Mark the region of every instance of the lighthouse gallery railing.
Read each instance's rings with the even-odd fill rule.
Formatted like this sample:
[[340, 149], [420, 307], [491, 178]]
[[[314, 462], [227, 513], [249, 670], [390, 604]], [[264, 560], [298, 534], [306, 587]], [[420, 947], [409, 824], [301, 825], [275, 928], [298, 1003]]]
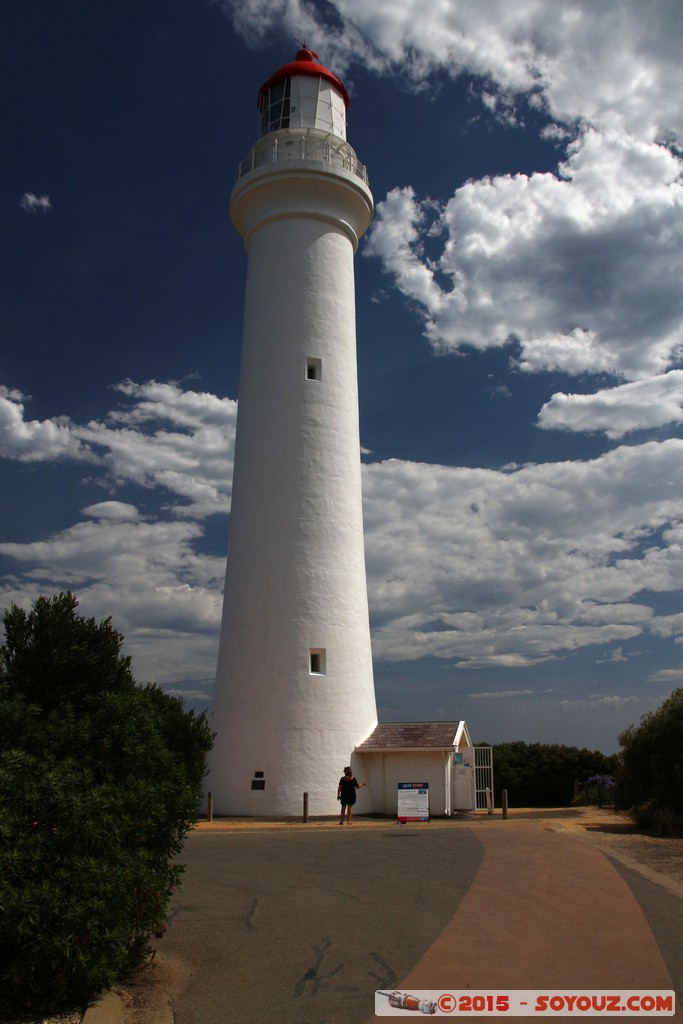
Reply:
[[236, 179], [238, 181], [246, 174], [258, 167], [274, 163], [279, 163], [291, 160], [304, 161], [308, 160], [330, 165], [330, 169], [340, 168], [356, 175], [369, 185], [366, 167], [356, 157], [352, 148], [333, 136], [327, 136], [322, 139], [317, 135], [297, 132], [293, 138], [279, 132], [275, 138], [267, 137], [256, 143], [245, 160], [241, 162], [238, 168]]

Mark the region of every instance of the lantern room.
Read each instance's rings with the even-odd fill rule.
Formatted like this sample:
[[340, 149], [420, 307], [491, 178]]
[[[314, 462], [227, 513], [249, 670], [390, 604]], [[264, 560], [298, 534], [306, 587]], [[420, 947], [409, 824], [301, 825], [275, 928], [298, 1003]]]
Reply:
[[298, 52], [294, 61], [283, 66], [262, 86], [259, 94], [260, 136], [283, 129], [300, 128], [316, 129], [346, 140], [346, 113], [349, 102], [349, 97], [341, 80], [319, 62], [317, 55], [306, 47]]

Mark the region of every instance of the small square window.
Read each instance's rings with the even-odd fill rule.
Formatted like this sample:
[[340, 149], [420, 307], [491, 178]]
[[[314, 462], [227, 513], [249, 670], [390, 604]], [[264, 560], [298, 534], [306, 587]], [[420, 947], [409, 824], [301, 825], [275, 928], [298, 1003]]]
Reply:
[[265, 790], [265, 779], [254, 779], [251, 783], [251, 790]]
[[322, 362], [320, 358], [306, 358], [306, 379], [320, 381], [322, 377]]
[[264, 772], [262, 771], [255, 771], [254, 773], [254, 777], [258, 779], [263, 778], [264, 778]]
[[319, 648], [314, 649], [310, 649], [309, 656], [309, 662], [310, 674], [318, 675], [322, 675], [326, 674], [326, 653], [325, 649]]

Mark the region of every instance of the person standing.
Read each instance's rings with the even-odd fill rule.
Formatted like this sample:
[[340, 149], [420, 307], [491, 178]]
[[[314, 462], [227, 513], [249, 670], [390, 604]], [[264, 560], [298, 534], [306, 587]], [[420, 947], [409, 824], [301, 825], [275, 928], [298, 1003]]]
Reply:
[[353, 774], [350, 766], [344, 767], [344, 775], [340, 778], [338, 786], [337, 797], [341, 804], [341, 815], [339, 824], [344, 825], [344, 818], [346, 812], [347, 824], [350, 825], [354, 806], [356, 801], [356, 789], [365, 787], [368, 783], [359, 783]]

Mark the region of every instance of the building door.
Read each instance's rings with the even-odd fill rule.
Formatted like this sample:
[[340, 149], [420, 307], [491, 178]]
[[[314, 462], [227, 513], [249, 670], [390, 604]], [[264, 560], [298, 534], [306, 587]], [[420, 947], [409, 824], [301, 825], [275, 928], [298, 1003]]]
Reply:
[[452, 763], [452, 808], [453, 812], [472, 811], [476, 809], [475, 792], [474, 766], [471, 755], [471, 748], [467, 748], [467, 751], [454, 753]]

